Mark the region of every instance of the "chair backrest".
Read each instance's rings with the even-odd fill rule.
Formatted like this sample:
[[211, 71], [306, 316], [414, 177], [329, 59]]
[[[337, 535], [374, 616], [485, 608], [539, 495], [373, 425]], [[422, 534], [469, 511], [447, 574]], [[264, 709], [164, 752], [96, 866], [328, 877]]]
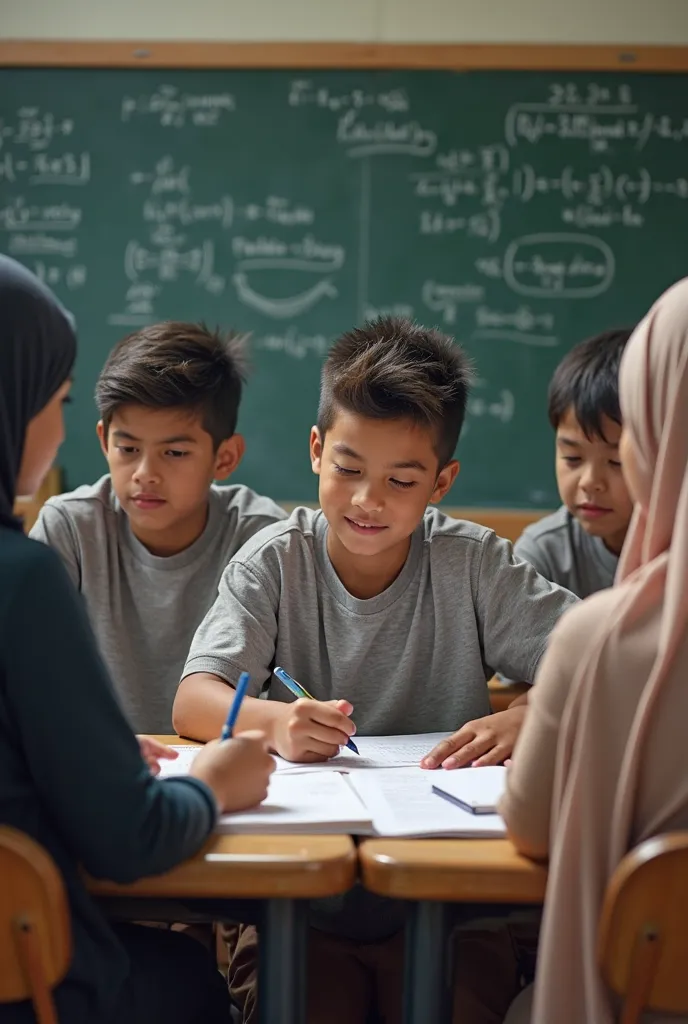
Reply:
[[0, 979], [0, 1003], [32, 999], [39, 1022], [55, 1021], [51, 990], [66, 974], [71, 958], [71, 942], [68, 904], [62, 878], [51, 857], [38, 843], [20, 831], [4, 826], [0, 830]]
[[676, 832], [647, 840], [626, 856], [616, 870], [607, 889], [601, 916], [598, 937], [598, 960], [604, 980], [622, 1000], [621, 1024], [634, 1024], [644, 1010], [681, 1014], [688, 1013], [688, 832]]

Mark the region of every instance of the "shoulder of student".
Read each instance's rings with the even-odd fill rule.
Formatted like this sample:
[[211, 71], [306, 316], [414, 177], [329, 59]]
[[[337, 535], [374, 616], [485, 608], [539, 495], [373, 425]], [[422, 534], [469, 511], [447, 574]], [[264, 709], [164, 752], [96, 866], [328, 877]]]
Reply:
[[439, 509], [432, 507], [427, 510], [423, 519], [424, 543], [430, 547], [433, 561], [438, 561], [440, 568], [444, 559], [453, 565], [457, 560], [474, 559], [482, 560], [486, 552], [498, 550], [503, 557], [511, 559], [513, 550], [511, 542], [498, 536], [492, 529], [471, 521], [455, 518], [446, 514]]
[[60, 520], [68, 522], [77, 532], [84, 524], [95, 520], [117, 516], [118, 505], [109, 475], [104, 475], [95, 484], [83, 485], [72, 491], [49, 497], [40, 510], [37, 526], [42, 520], [53, 525]]
[[566, 506], [561, 506], [558, 510], [541, 518], [535, 522], [528, 525], [516, 542], [515, 546], [517, 553], [520, 546], [524, 543], [534, 544], [540, 546], [547, 543], [550, 538], [555, 541], [569, 530], [571, 516]]
[[475, 599], [492, 604], [510, 600], [526, 602], [524, 609], [533, 598], [542, 611], [543, 623], [547, 613], [551, 617], [550, 628], [564, 609], [577, 600], [568, 590], [551, 581], [534, 566], [516, 554], [510, 541], [497, 535], [494, 531], [470, 522], [453, 519], [435, 509], [427, 512], [424, 519], [426, 541], [432, 543], [431, 562], [433, 579], [439, 584], [450, 579], [455, 593], [461, 587], [471, 587]]
[[116, 521], [118, 507], [109, 476], [107, 474], [94, 484], [82, 486], [73, 491], [49, 498], [42, 507], [36, 522], [30, 532], [30, 537], [50, 546], [60, 554], [74, 584], [79, 588], [81, 584], [80, 573], [84, 550], [88, 546], [103, 546]]
[[542, 574], [548, 578], [556, 581], [560, 581], [562, 555], [570, 547], [570, 514], [564, 505], [556, 511], [529, 525], [523, 532], [514, 545], [514, 551], [517, 557], [528, 561]]
[[322, 511], [304, 507], [298, 507], [287, 517], [270, 523], [250, 537], [232, 558], [230, 564], [241, 563], [255, 569], [270, 562], [274, 559], [281, 561], [298, 550], [311, 547], [316, 523], [322, 515]]
[[251, 520], [260, 520], [263, 525], [288, 519], [287, 513], [269, 497], [258, 494], [245, 485], [226, 485], [212, 484], [211, 493], [234, 526], [249, 524]]

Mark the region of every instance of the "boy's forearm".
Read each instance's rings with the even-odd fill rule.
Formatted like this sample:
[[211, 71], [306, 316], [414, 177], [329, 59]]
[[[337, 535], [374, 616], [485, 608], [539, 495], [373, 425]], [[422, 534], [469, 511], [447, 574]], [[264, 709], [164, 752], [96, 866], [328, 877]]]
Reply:
[[285, 714], [290, 705], [282, 702], [246, 697], [243, 702], [237, 723], [237, 732], [243, 732], [251, 730], [258, 730], [264, 733], [267, 739], [269, 748], [272, 752], [276, 752], [276, 729], [278, 722]]
[[[219, 737], [235, 694], [234, 689], [219, 677], [209, 673], [195, 673], [184, 678], [180, 684], [173, 706], [173, 726], [180, 736], [205, 742]], [[266, 733], [271, 749], [274, 749], [274, 735], [276, 723], [286, 705], [250, 697], [245, 697], [236, 726], [236, 732], [258, 729]]]

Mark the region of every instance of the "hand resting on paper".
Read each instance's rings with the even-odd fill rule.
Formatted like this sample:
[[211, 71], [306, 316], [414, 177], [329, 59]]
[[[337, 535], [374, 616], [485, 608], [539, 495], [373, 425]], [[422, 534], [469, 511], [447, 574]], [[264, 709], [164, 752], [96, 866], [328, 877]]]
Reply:
[[141, 755], [148, 767], [151, 775], [156, 776], [160, 773], [161, 768], [160, 763], [161, 759], [173, 760], [178, 757], [178, 753], [165, 744], [147, 735], [136, 735], [139, 746]]
[[453, 769], [471, 765], [477, 767], [500, 764], [510, 757], [525, 717], [527, 706], [523, 703], [513, 704], [506, 710], [469, 722], [448, 738], [435, 746], [421, 761], [421, 767], [427, 769], [443, 768]]

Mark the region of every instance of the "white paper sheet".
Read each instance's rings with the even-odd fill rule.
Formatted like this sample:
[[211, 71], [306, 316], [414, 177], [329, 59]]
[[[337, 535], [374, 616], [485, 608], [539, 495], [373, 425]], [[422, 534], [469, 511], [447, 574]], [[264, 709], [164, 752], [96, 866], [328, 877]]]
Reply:
[[439, 772], [413, 768], [400, 768], [389, 772], [366, 770], [349, 773], [347, 778], [371, 816], [375, 834], [384, 836], [431, 837], [499, 838], [507, 835], [504, 823], [498, 814], [475, 815], [432, 793], [432, 783]]
[[436, 744], [451, 734], [443, 732], [439, 733], [393, 736], [355, 736], [354, 739], [359, 751], [358, 755], [342, 747], [339, 755], [325, 762], [310, 764], [291, 762], [275, 755], [278, 773], [301, 773], [328, 770], [342, 772], [371, 768], [417, 767], [424, 756], [428, 754]]
[[317, 833], [370, 834], [372, 826], [370, 815], [344, 776], [333, 772], [272, 775], [267, 799], [259, 806], [249, 810], [221, 817], [217, 829], [220, 833]]
[[201, 745], [171, 745], [171, 749], [178, 752], [178, 757], [174, 760], [161, 759], [160, 764], [161, 770], [158, 777], [162, 778], [188, 775], [191, 764], [198, 753], [202, 748]]

